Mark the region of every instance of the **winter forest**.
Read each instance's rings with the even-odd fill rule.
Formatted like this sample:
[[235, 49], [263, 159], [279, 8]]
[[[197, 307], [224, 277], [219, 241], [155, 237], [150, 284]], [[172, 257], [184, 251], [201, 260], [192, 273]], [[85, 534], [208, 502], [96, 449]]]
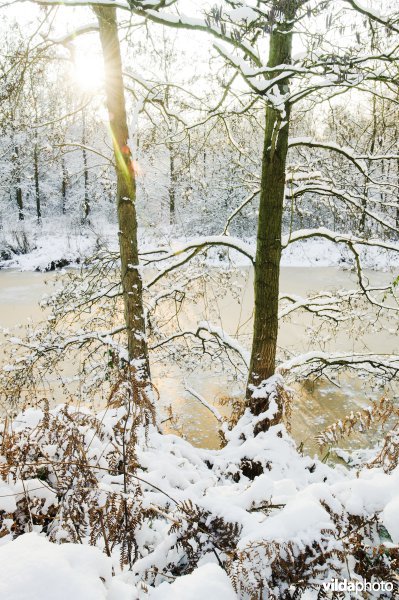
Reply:
[[0, 0], [0, 600], [247, 600], [391, 599], [399, 598], [399, 0]]

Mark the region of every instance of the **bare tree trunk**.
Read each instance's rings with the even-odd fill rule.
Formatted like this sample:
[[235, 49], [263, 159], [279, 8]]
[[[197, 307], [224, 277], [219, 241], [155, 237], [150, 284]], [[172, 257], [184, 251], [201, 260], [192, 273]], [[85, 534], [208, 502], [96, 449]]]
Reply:
[[[286, 103], [277, 108], [269, 103], [266, 109], [266, 121], [262, 162], [261, 187], [258, 223], [256, 259], [254, 281], [255, 308], [252, 350], [247, 388], [247, 401], [253, 413], [259, 414], [268, 408], [268, 398], [253, 399], [251, 389], [270, 377], [275, 373], [275, 365], [278, 329], [278, 310], [280, 267], [282, 247], [282, 222], [285, 192], [285, 186], [290, 114], [290, 105]], [[286, 23], [275, 23], [270, 34], [268, 67], [273, 67], [291, 63], [292, 45], [291, 25], [287, 24], [295, 16], [295, 2], [287, 4], [286, 15]], [[279, 85], [280, 96], [288, 93], [288, 83], [284, 82]]]
[[[399, 231], [399, 159], [396, 160], [397, 178], [397, 183], [398, 187], [397, 198], [396, 203], [397, 201], [396, 214], [395, 222], [398, 233]], [[397, 150], [398, 156], [399, 154], [399, 145]]]
[[24, 221], [24, 211], [22, 195], [22, 190], [20, 186], [20, 178], [18, 178], [18, 182], [16, 190], [16, 197], [18, 209], [18, 217], [20, 221]]
[[35, 190], [36, 210], [37, 220], [39, 224], [42, 218], [41, 207], [40, 191], [39, 172], [39, 160], [38, 145], [36, 140], [34, 147], [34, 170]]
[[15, 166], [14, 170], [15, 176], [14, 174], [15, 180], [15, 188], [16, 200], [18, 211], [18, 217], [20, 221], [24, 220], [24, 211], [22, 191], [21, 184], [20, 165], [19, 158], [19, 150], [18, 146], [15, 146], [14, 151], [13, 159]]
[[85, 147], [86, 143], [86, 125], [85, 112], [83, 109], [82, 116], [82, 146], [83, 144], [82, 152], [83, 164], [84, 186], [84, 195], [83, 218], [85, 223], [88, 219], [90, 211], [90, 207], [88, 187], [89, 176], [88, 171], [87, 152]]
[[[169, 173], [170, 177], [169, 184], [169, 220], [171, 226], [175, 223], [175, 214], [176, 204], [175, 189], [176, 181], [175, 162], [175, 158], [173, 148], [173, 144], [169, 141], [166, 145], [169, 155]], [[169, 110], [169, 86], [166, 86], [165, 97], [165, 107]], [[169, 126], [168, 131], [168, 136], [170, 141], [172, 134], [172, 128], [173, 127]], [[168, 76], [166, 68], [165, 69], [165, 77], [167, 81]]]
[[121, 275], [123, 290], [125, 320], [128, 338], [128, 352], [129, 360], [136, 368], [143, 379], [149, 380], [150, 376], [148, 353], [145, 331], [145, 323], [142, 294], [142, 283], [139, 266], [137, 235], [137, 221], [135, 204], [136, 196], [136, 185], [132, 159], [130, 150], [128, 146], [128, 134], [120, 49], [118, 34], [115, 8], [107, 6], [97, 6], [93, 8], [98, 19], [101, 43], [104, 57], [106, 94], [110, 125], [113, 141], [117, 180], [117, 208], [119, 228], [119, 239], [121, 262]]
[[[396, 162], [396, 179], [398, 188], [397, 189], [396, 199], [395, 222], [396, 227], [398, 231], [397, 236], [398, 238], [399, 232], [399, 158], [397, 158], [395, 162]], [[396, 150], [397, 155], [399, 156], [399, 129], [396, 125], [395, 128]]]
[[169, 195], [169, 207], [170, 225], [174, 224], [176, 220], [175, 211], [176, 208], [175, 203], [175, 189], [176, 179], [174, 159], [173, 149], [171, 144], [168, 144], [167, 147], [169, 152], [170, 172]]
[[[368, 178], [366, 178], [364, 188], [362, 203], [362, 209], [359, 226], [359, 232], [364, 233], [366, 229], [366, 222], [367, 216], [366, 212], [368, 207], [368, 202], [370, 194], [370, 183]], [[369, 151], [372, 156], [374, 154], [377, 139], [378, 129], [377, 110], [376, 99], [375, 95], [373, 95], [372, 100], [372, 115], [373, 121], [370, 144]], [[367, 171], [369, 174], [373, 164], [373, 161], [369, 160], [367, 162]]]
[[67, 193], [68, 177], [68, 173], [66, 167], [64, 158], [62, 158], [62, 182], [61, 186], [62, 202], [62, 214], [66, 215], [66, 199]]

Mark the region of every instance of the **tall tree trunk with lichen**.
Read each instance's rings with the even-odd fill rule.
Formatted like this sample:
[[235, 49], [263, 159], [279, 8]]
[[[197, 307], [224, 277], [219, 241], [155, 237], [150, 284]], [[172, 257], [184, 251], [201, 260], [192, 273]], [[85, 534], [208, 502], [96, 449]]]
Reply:
[[128, 144], [128, 132], [120, 47], [118, 33], [115, 7], [98, 5], [93, 8], [98, 20], [100, 37], [104, 61], [106, 98], [113, 143], [117, 181], [117, 209], [119, 229], [119, 241], [121, 264], [121, 276], [124, 304], [124, 313], [128, 342], [128, 355], [130, 363], [134, 366], [139, 377], [148, 382], [150, 378], [150, 372], [145, 329], [145, 322], [142, 292], [142, 282], [139, 267], [137, 232], [137, 221], [135, 204], [136, 198], [136, 182], [131, 154]]
[[[396, 211], [396, 217], [395, 221], [396, 227], [398, 230], [399, 232], [399, 160], [398, 158], [396, 162], [397, 174], [397, 182], [398, 190], [396, 204], [397, 202]], [[399, 145], [397, 152], [399, 156]]]
[[[280, 268], [282, 248], [282, 222], [284, 203], [290, 115], [290, 103], [282, 100], [288, 91], [288, 80], [282, 80], [278, 85], [279, 93], [274, 104], [269, 99], [266, 110], [266, 120], [262, 161], [261, 188], [259, 209], [254, 284], [255, 305], [252, 349], [246, 397], [247, 403], [254, 414], [259, 414], [268, 408], [268, 398], [253, 398], [252, 389], [275, 373], [278, 326], [278, 311]], [[284, 19], [277, 20], [271, 27], [269, 46], [269, 56], [268, 67], [291, 64], [292, 52], [292, 21], [295, 16], [296, 0], [288, 0], [280, 11], [284, 13]], [[274, 71], [272, 77], [278, 74]]]

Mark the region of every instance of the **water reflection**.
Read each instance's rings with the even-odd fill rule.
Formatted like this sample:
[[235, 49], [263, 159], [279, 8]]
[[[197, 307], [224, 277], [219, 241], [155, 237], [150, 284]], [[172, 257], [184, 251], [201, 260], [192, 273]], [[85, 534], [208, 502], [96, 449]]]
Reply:
[[[228, 415], [228, 407], [219, 404], [226, 397], [243, 397], [244, 382], [223, 374], [201, 369], [201, 364], [191, 372], [184, 372], [175, 364], [164, 364], [154, 363], [152, 367], [154, 382], [161, 394], [161, 419], [167, 420], [169, 404], [180, 423], [185, 437], [195, 445], [210, 448], [219, 447], [218, 422], [209, 410], [184, 390], [187, 385], [195, 389], [209, 402], [214, 404], [223, 415]], [[394, 394], [393, 385], [386, 389], [373, 389], [367, 381], [359, 379], [347, 373], [334, 382], [321, 379], [313, 383], [293, 383], [295, 398], [292, 417], [292, 432], [298, 443], [303, 442], [306, 449], [316, 453], [317, 447], [314, 439], [318, 432], [344, 415], [368, 405], [371, 400], [380, 398], [384, 393]], [[207, 319], [210, 314], [210, 305], [217, 303], [218, 325], [249, 348], [252, 324], [253, 296], [251, 270], [245, 269], [234, 275], [237, 290], [220, 297], [217, 292], [217, 285], [207, 284], [207, 303], [195, 302], [188, 304], [180, 316], [182, 327], [193, 326], [201, 319]], [[37, 303], [44, 294], [50, 293], [56, 284], [56, 274], [2, 271], [0, 275], [0, 328], [12, 328], [31, 319], [35, 322], [44, 316]], [[311, 291], [356, 288], [354, 273], [333, 268], [284, 268], [282, 272], [281, 291], [305, 296]], [[354, 352], [369, 351], [377, 353], [399, 352], [395, 325], [390, 332], [383, 328], [367, 327], [365, 332], [345, 329], [336, 335], [326, 335], [323, 342], [325, 351]], [[285, 357], [314, 349], [314, 317], [300, 312], [281, 325], [279, 339], [280, 355]], [[390, 274], [373, 272], [368, 275], [378, 285], [384, 284], [392, 278]], [[73, 375], [78, 359], [66, 361], [64, 368], [66, 374]], [[55, 382], [51, 394], [55, 402], [62, 400]], [[364, 445], [365, 439], [360, 437], [350, 444]], [[165, 431], [171, 431], [170, 420], [164, 422]], [[104, 399], [98, 398], [96, 404], [101, 405]], [[76, 383], [76, 393], [79, 398], [79, 387]]]

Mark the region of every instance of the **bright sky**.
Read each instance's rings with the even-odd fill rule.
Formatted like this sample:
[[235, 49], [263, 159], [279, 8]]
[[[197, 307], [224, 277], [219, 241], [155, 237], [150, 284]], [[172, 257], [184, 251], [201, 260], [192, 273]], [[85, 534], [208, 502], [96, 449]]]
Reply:
[[[167, 33], [169, 37], [176, 39], [175, 50], [183, 56], [179, 68], [172, 78], [176, 82], [186, 79], [193, 73], [205, 75], [209, 70], [208, 60], [212, 53], [212, 38], [202, 33], [182, 30], [171, 30]], [[93, 33], [80, 36], [74, 41], [75, 51], [75, 74], [76, 82], [83, 91], [89, 91], [101, 85], [102, 73], [102, 62], [98, 34]], [[57, 7], [57, 17], [54, 23], [55, 27], [52, 36], [56, 38], [84, 25], [95, 22], [95, 17], [89, 7], [62, 7]], [[32, 3], [25, 2], [2, 8], [0, 14], [14, 15], [21, 26], [26, 25], [29, 30], [32, 26], [29, 22], [35, 23], [41, 9]], [[137, 57], [131, 52], [124, 52], [125, 65], [143, 75], [150, 72], [148, 58], [148, 53], [142, 53]], [[179, 4], [181, 11], [188, 15], [199, 16], [205, 7], [213, 4], [207, 0], [180, 0]], [[299, 35], [294, 43], [294, 53], [300, 52], [302, 48]], [[120, 11], [119, 15], [121, 24], [130, 15], [127, 11]], [[157, 36], [162, 31], [162, 27], [152, 25], [151, 29]], [[60, 52], [67, 56], [66, 51], [60, 47]], [[122, 28], [121, 33], [122, 40], [124, 33]]]

